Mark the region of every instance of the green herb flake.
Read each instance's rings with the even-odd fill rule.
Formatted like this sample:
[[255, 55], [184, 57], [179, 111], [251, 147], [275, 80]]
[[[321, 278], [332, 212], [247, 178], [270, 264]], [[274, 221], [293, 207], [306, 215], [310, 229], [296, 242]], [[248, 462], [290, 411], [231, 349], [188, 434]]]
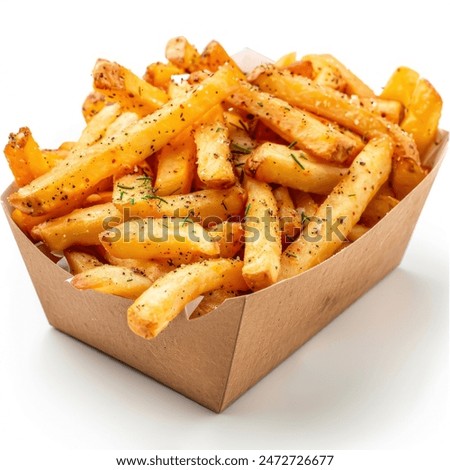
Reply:
[[117, 183], [117, 187], [124, 190], [132, 190], [136, 188], [127, 186]]
[[294, 154], [291, 153], [290, 156], [295, 162], [302, 170], [305, 170], [305, 168], [302, 164], [297, 158]]
[[251, 152], [251, 150], [240, 145], [235, 143], [232, 143], [230, 147], [231, 147], [231, 151], [235, 153], [246, 154], [250, 154]]
[[291, 149], [295, 147], [297, 143], [297, 141], [295, 140], [291, 142], [288, 146], [289, 149]]

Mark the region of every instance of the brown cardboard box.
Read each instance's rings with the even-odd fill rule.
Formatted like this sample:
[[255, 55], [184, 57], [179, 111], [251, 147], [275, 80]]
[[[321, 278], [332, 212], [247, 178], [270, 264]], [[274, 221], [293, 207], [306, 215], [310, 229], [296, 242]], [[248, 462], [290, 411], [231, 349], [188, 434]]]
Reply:
[[72, 276], [56, 264], [54, 258], [40, 250], [20, 230], [11, 219], [7, 197], [14, 188], [8, 188], [2, 196], [2, 203], [13, 233], [50, 324], [57, 329], [86, 343], [125, 363], [216, 412], [220, 412], [335, 318], [348, 306], [399, 264], [443, 158], [449, 133], [441, 131], [436, 145], [427, 157], [426, 164], [433, 167], [428, 176], [384, 218], [364, 236], [328, 260], [303, 274], [252, 294], [228, 300], [209, 315], [190, 321], [186, 313], [179, 315], [160, 336], [148, 342], [132, 333], [127, 326], [126, 311], [131, 302], [121, 298], [94, 292], [75, 290], [66, 280]]

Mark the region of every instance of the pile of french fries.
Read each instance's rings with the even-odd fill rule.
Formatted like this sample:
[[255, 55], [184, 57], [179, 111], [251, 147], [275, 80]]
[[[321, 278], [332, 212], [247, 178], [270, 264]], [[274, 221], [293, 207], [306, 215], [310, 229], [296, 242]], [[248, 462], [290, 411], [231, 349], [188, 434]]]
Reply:
[[430, 83], [408, 67], [397, 68], [379, 96], [332, 55], [306, 55], [298, 61], [294, 52], [245, 74], [216, 40], [208, 44], [202, 54], [182, 36], [168, 41], [165, 62], [151, 63], [142, 79], [118, 63], [98, 59], [93, 71], [93, 90], [82, 105], [86, 126], [77, 142], [65, 142], [56, 150], [42, 150], [27, 127], [10, 136], [4, 151], [18, 187], [9, 197], [14, 221], [30, 237], [66, 259], [73, 276], [72, 285], [79, 289], [91, 289], [135, 300], [128, 310], [128, 323], [133, 332], [145, 338], [155, 338], [194, 298], [204, 297], [190, 317], [195, 319], [213, 310], [227, 298], [255, 291], [308, 270], [364, 235], [424, 178], [428, 171], [420, 161], [435, 140], [443, 101]]

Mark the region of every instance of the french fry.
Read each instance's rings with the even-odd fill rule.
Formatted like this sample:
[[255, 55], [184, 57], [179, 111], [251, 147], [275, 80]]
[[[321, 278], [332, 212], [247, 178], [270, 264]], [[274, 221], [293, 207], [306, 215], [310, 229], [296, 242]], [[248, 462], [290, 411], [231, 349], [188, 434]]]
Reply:
[[242, 86], [228, 97], [227, 101], [234, 106], [260, 118], [264, 124], [277, 133], [286, 141], [293, 142], [295, 147], [305, 151], [316, 157], [334, 161], [343, 162], [350, 156], [355, 156], [363, 147], [355, 147], [354, 142], [332, 126], [328, 126], [311, 114], [293, 107], [287, 102], [260, 91], [256, 87]]
[[194, 192], [184, 195], [177, 195], [160, 197], [153, 192], [150, 186], [145, 188], [144, 179], [139, 190], [146, 191], [139, 197], [133, 196], [134, 193], [129, 190], [123, 189], [122, 197], [118, 192], [113, 192], [113, 203], [123, 211], [127, 210], [131, 217], [187, 217], [195, 220], [199, 219], [199, 223], [219, 223], [233, 216], [243, 214], [246, 200], [246, 194], [244, 190], [237, 186], [222, 190], [216, 189], [207, 189]]
[[185, 194], [190, 192], [195, 171], [195, 162], [196, 156], [195, 147], [195, 143], [190, 129], [187, 129], [176, 139], [164, 146], [158, 155], [158, 164], [155, 182], [154, 184], [155, 192], [158, 196], [164, 196], [181, 194]]
[[155, 62], [147, 66], [145, 75], [144, 75], [143, 79], [152, 85], [156, 87], [161, 88], [167, 91], [173, 75], [183, 74], [184, 70], [171, 63]]
[[226, 63], [230, 64], [242, 80], [245, 80], [245, 75], [240, 69], [235, 62], [230, 56], [219, 42], [213, 40], [206, 46], [201, 55], [199, 61], [199, 65], [203, 68], [214, 72], [218, 70], [218, 68]]
[[321, 55], [313, 55], [304, 56], [301, 60], [301, 62], [310, 62], [313, 71], [311, 77], [316, 84], [334, 89], [345, 93], [346, 86], [346, 82], [339, 70], [336, 66], [328, 61]]
[[400, 102], [406, 107], [408, 106], [412, 95], [420, 77], [417, 72], [407, 67], [398, 67], [391, 76], [380, 95], [381, 99], [394, 100]]
[[107, 100], [104, 94], [96, 91], [91, 91], [93, 92], [89, 93], [82, 105], [82, 111], [86, 124], [108, 104]]
[[116, 63], [102, 59], [98, 59], [96, 63], [93, 72], [93, 86], [96, 91], [105, 95], [108, 100], [119, 103], [123, 109], [134, 112], [142, 117], [152, 113], [158, 109], [168, 101], [168, 96], [164, 91], [133, 74], [130, 70]]
[[280, 186], [272, 191], [277, 204], [278, 214], [280, 225], [280, 230], [282, 234], [282, 240], [287, 241], [296, 237], [300, 232], [302, 225], [300, 216], [295, 207], [287, 187]]
[[70, 156], [74, 154], [79, 154], [79, 152], [103, 139], [107, 130], [110, 126], [122, 113], [121, 106], [117, 103], [111, 104], [113, 105], [106, 106], [95, 115], [91, 119], [83, 130], [81, 135], [74, 147], [70, 150], [69, 155]]
[[79, 153], [75, 152], [64, 161], [65, 165], [58, 165], [45, 174], [10, 195], [9, 200], [12, 205], [26, 213], [37, 215], [52, 211], [59, 207], [67, 205], [68, 200], [86, 197], [86, 192], [103, 179], [112, 175], [123, 166], [132, 167], [161, 148], [209, 110], [211, 106], [219, 103], [239, 86], [238, 80], [231, 68], [225, 66], [203, 82], [201, 86], [190, 93], [182, 100], [169, 102], [154, 114], [140, 120], [130, 128], [116, 136], [102, 141]]
[[328, 194], [336, 185], [347, 170], [343, 168], [322, 163], [317, 163], [313, 161], [302, 151], [296, 151], [284, 145], [274, 144], [266, 142], [255, 149], [246, 162], [245, 167], [246, 174], [261, 181], [280, 184], [291, 188], [319, 194]]
[[189, 318], [192, 320], [206, 315], [215, 309], [223, 303], [226, 299], [235, 297], [239, 295], [239, 292], [234, 290], [219, 289], [204, 293], [204, 297]]
[[176, 37], [169, 40], [166, 46], [165, 53], [166, 58], [174, 65], [186, 72], [192, 72], [198, 69], [198, 63], [200, 60], [200, 55], [196, 48], [184, 37], [180, 36], [181, 37]]
[[369, 228], [373, 226], [379, 221], [392, 209], [398, 204], [398, 200], [391, 196], [381, 194], [377, 194], [370, 202], [365, 210], [362, 215], [360, 220], [363, 224]]
[[347, 236], [348, 241], [353, 242], [360, 238], [367, 233], [370, 229], [370, 228], [362, 224], [358, 223], [359, 224], [355, 224]]
[[102, 247], [98, 247], [102, 255], [109, 264], [120, 267], [132, 269], [136, 272], [147, 277], [152, 283], [165, 274], [175, 269], [176, 266], [169, 260], [157, 260], [129, 258], [119, 258], [114, 256]]
[[99, 239], [104, 248], [115, 257], [124, 258], [151, 259], [160, 259], [181, 258], [186, 264], [201, 257], [219, 257], [220, 249], [218, 243], [214, 242], [202, 226], [194, 222], [179, 218], [148, 218], [146, 219], [130, 220], [100, 233]]
[[61, 251], [73, 245], [97, 245], [100, 243], [99, 238], [99, 234], [105, 230], [105, 227], [116, 225], [121, 221], [122, 215], [112, 203], [108, 203], [75, 210], [69, 214], [47, 221], [35, 226], [30, 232], [35, 240], [42, 240], [52, 251]]
[[77, 249], [68, 249], [64, 251], [64, 256], [69, 266], [71, 274], [75, 275], [103, 265], [103, 264], [97, 257], [92, 254], [85, 251], [81, 251]]
[[30, 215], [24, 213], [18, 209], [14, 209], [11, 214], [11, 217], [19, 228], [24, 232], [30, 235], [32, 230], [35, 226], [47, 221], [52, 218], [52, 215], [47, 214], [39, 216], [34, 217]]
[[296, 52], [291, 52], [284, 55], [274, 62], [274, 66], [278, 68], [284, 68], [296, 62]]
[[253, 74], [253, 82], [259, 86], [262, 90], [271, 93], [295, 106], [334, 121], [365, 137], [375, 137], [380, 134], [388, 134], [392, 139], [395, 145], [395, 152], [396, 156], [410, 157], [419, 163], [419, 153], [412, 137], [397, 126], [365, 109], [346, 95], [331, 89], [318, 86], [305, 77], [292, 75], [282, 70], [268, 66], [258, 68]]
[[424, 169], [412, 159], [404, 158], [395, 158], [393, 161], [391, 177], [391, 184], [396, 198], [400, 200], [407, 196], [425, 177], [428, 173], [426, 169]]
[[381, 136], [371, 140], [353, 162], [347, 173], [319, 208], [314, 217], [315, 227], [306, 234], [305, 233], [285, 250], [281, 258], [280, 279], [286, 279], [303, 272], [322, 262], [336, 252], [359, 219], [371, 200], [383, 184], [387, 181], [391, 168], [393, 146], [389, 137]]
[[4, 152], [17, 185], [20, 187], [30, 183], [34, 179], [50, 170], [50, 164], [44, 156], [32, 135], [30, 129], [26, 127], [22, 127], [17, 134], [10, 133], [8, 143], [5, 147]]
[[358, 101], [361, 106], [369, 111], [382, 117], [391, 122], [399, 125], [403, 117], [404, 111], [404, 107], [399, 101], [382, 99], [377, 97], [371, 98], [360, 98], [355, 95], [351, 95], [351, 101]]
[[227, 258], [232, 258], [239, 252], [243, 245], [245, 232], [240, 222], [232, 222], [226, 221], [208, 230], [209, 233], [212, 239], [219, 244], [220, 257]]
[[133, 269], [109, 265], [105, 264], [82, 272], [75, 275], [71, 281], [72, 286], [80, 290], [86, 290], [90, 289], [107, 294], [111, 294], [130, 299], [136, 299], [151, 286], [152, 282], [146, 277], [136, 272]]
[[318, 210], [319, 206], [314, 200], [310, 194], [306, 192], [298, 190], [291, 190], [292, 197], [295, 208], [297, 212], [300, 216], [301, 225], [304, 227], [315, 214]]
[[211, 115], [209, 112], [209, 119], [201, 123], [195, 130], [194, 137], [197, 150], [197, 171], [200, 179], [208, 188], [226, 188], [231, 186], [235, 183], [236, 179], [233, 168], [230, 148], [229, 133], [224, 121], [221, 107]]
[[158, 335], [184, 308], [188, 303], [206, 292], [219, 289], [246, 291], [247, 286], [242, 276], [242, 261], [220, 258], [213, 260], [208, 260], [181, 267], [169, 273], [158, 280], [138, 298], [128, 310], [128, 324], [132, 331], [143, 338], [149, 339]]
[[112, 198], [112, 191], [103, 191], [95, 193], [94, 193], [90, 195], [83, 201], [82, 206], [83, 207], [89, 207], [94, 205], [103, 204], [111, 202]]
[[269, 185], [248, 177], [244, 181], [244, 186], [248, 194], [248, 200], [245, 218], [245, 245], [244, 266], [242, 270], [242, 274], [249, 288], [253, 290], [258, 290], [269, 286], [277, 281], [280, 266], [281, 246], [281, 238], [279, 222], [277, 215], [277, 204]]
[[331, 67], [337, 71], [345, 85], [343, 91], [349, 95], [357, 95], [362, 98], [371, 98], [375, 97], [375, 93], [357, 76], [333, 56], [329, 54], [321, 54], [319, 55], [310, 55], [304, 56], [302, 60], [310, 60], [314, 61], [314, 59], [319, 60], [323, 66], [324, 65]]

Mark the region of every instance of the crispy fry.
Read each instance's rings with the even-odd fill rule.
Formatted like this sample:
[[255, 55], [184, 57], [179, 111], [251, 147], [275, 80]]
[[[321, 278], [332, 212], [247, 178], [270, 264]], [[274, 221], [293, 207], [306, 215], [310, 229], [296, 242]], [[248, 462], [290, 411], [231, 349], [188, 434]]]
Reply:
[[[339, 70], [336, 66], [328, 61], [321, 55], [313, 55], [304, 56], [301, 60], [301, 62], [308, 62], [311, 64], [312, 72], [311, 77], [316, 84], [334, 89], [345, 93], [346, 86], [346, 82]], [[304, 76], [309, 76], [302, 73], [300, 74]], [[308, 70], [308, 69], [305, 63], [305, 69]]]
[[24, 232], [30, 235], [33, 228], [34, 227], [54, 217], [48, 214], [43, 215], [34, 217], [24, 213], [17, 209], [14, 209], [11, 214], [11, 217], [20, 229]]
[[260, 91], [256, 87], [242, 86], [226, 99], [232, 105], [260, 118], [264, 124], [277, 133], [285, 140], [289, 142], [294, 142], [294, 146], [309, 153], [314, 156], [328, 160], [343, 162], [350, 156], [355, 156], [363, 147], [354, 147], [354, 141], [349, 139], [333, 126], [328, 126], [311, 114], [293, 107], [287, 102]]
[[308, 223], [311, 217], [315, 215], [319, 207], [310, 194], [306, 192], [298, 190], [291, 190], [290, 192], [292, 195], [293, 202], [296, 210], [300, 215], [301, 225], [304, 226]]
[[218, 243], [211, 240], [210, 236], [199, 224], [180, 218], [146, 218], [148, 219], [129, 220], [106, 231], [100, 233], [99, 239], [104, 248], [115, 257], [124, 258], [151, 259], [167, 259], [180, 257], [186, 264], [201, 257], [219, 257], [220, 251]]
[[154, 114], [140, 120], [130, 128], [113, 138], [104, 140], [80, 153], [75, 152], [64, 161], [65, 165], [58, 165], [48, 172], [9, 196], [9, 200], [12, 205], [26, 213], [38, 215], [68, 204], [67, 200], [85, 197], [86, 191], [103, 179], [114, 174], [122, 166], [132, 167], [161, 148], [201, 116], [215, 104], [219, 102], [238, 87], [238, 79], [229, 67], [225, 66], [204, 81], [200, 87], [188, 94], [185, 98], [175, 102], [169, 102]]
[[219, 42], [213, 40], [206, 46], [200, 57], [199, 63], [201, 67], [214, 72], [221, 66], [226, 63], [230, 64], [240, 78], [243, 80], [246, 78], [244, 74]]
[[245, 165], [245, 170], [246, 174], [264, 182], [277, 183], [291, 188], [319, 194], [328, 194], [339, 181], [347, 170], [339, 167], [312, 161], [304, 152], [292, 150], [289, 146], [274, 144], [266, 142], [255, 149], [248, 159]]
[[421, 168], [414, 160], [406, 158], [395, 158], [393, 161], [391, 179], [392, 187], [396, 198], [400, 200], [407, 196], [425, 177], [428, 173], [426, 169]]
[[198, 69], [198, 63], [200, 60], [200, 55], [196, 48], [184, 37], [180, 36], [181, 37], [176, 37], [169, 40], [166, 46], [165, 55], [170, 62], [181, 69], [186, 72], [192, 72]]
[[245, 232], [240, 222], [230, 222], [226, 221], [208, 230], [211, 238], [219, 244], [220, 257], [226, 258], [230, 258], [235, 256], [243, 246]]
[[111, 294], [134, 300], [150, 287], [152, 283], [148, 278], [136, 272], [133, 269], [109, 265], [105, 264], [82, 272], [75, 275], [70, 283], [76, 288], [82, 290], [92, 289], [102, 293]]
[[406, 156], [419, 162], [419, 154], [416, 146], [411, 136], [394, 124], [372, 113], [355, 102], [349, 97], [334, 90], [318, 86], [305, 77], [291, 75], [285, 71], [277, 70], [272, 67], [266, 66], [255, 71], [253, 75], [253, 82], [259, 86], [264, 91], [271, 93], [293, 105], [336, 122], [365, 137], [375, 137], [380, 134], [387, 134], [393, 139], [395, 146], [395, 155], [400, 156]]
[[274, 66], [278, 68], [284, 68], [296, 62], [296, 52], [291, 52], [284, 55], [274, 62]]
[[209, 260], [181, 267], [157, 280], [151, 287], [140, 296], [128, 310], [128, 324], [132, 331], [144, 338], [150, 339], [158, 335], [183, 309], [188, 303], [206, 292], [217, 289], [238, 290], [246, 291], [247, 287], [242, 275], [242, 261], [220, 258], [215, 260]]
[[223, 303], [226, 299], [235, 297], [239, 295], [239, 291], [233, 290], [220, 289], [204, 293], [204, 297], [189, 318], [192, 320], [206, 315], [215, 309]]
[[184, 70], [171, 63], [155, 62], [147, 66], [145, 75], [144, 75], [143, 79], [152, 85], [163, 89], [167, 91], [173, 75], [183, 74]]
[[92, 91], [94, 92], [89, 93], [82, 105], [82, 111], [86, 124], [108, 104], [105, 95], [97, 91]]
[[154, 112], [169, 100], [166, 93], [162, 90], [135, 75], [128, 69], [116, 63], [102, 59], [98, 59], [96, 63], [93, 72], [93, 86], [96, 91], [105, 95], [108, 100], [120, 103], [122, 108], [136, 113], [142, 117]]
[[191, 134], [191, 130], [187, 129], [177, 138], [162, 148], [158, 156], [158, 164], [155, 182], [154, 184], [155, 192], [158, 196], [185, 194], [190, 192], [195, 171], [195, 159], [196, 157], [194, 140]]
[[253, 290], [258, 290], [266, 287], [276, 282], [279, 273], [281, 250], [281, 238], [279, 222], [277, 215], [277, 204], [269, 185], [248, 177], [244, 181], [244, 186], [248, 194], [248, 200], [245, 218], [245, 233], [246, 241], [245, 246], [244, 265], [242, 273], [247, 285]]
[[281, 258], [281, 266], [280, 279], [286, 279], [303, 272], [328, 258], [340, 247], [353, 227], [357, 223], [365, 209], [378, 190], [388, 178], [390, 172], [393, 147], [391, 140], [386, 136], [372, 139], [354, 161], [349, 169], [347, 174], [330, 194], [315, 214], [315, 227], [304, 234], [287, 248]]
[[280, 223], [280, 230], [282, 234], [282, 240], [284, 241], [295, 238], [300, 232], [302, 225], [300, 216], [295, 207], [287, 187], [281, 186], [273, 190], [273, 194], [277, 203], [278, 215]]
[[69, 214], [40, 224], [34, 227], [31, 232], [32, 236], [37, 240], [43, 240], [50, 249], [56, 251], [63, 250], [73, 245], [96, 245], [100, 243], [99, 238], [99, 234], [105, 230], [105, 227], [116, 225], [121, 221], [122, 215], [112, 203], [108, 203], [75, 210]]
[[85, 251], [81, 251], [77, 249], [68, 249], [64, 251], [64, 255], [66, 259], [70, 269], [71, 274], [75, 275], [89, 270], [96, 267], [102, 266], [103, 264], [97, 257], [92, 254]]
[[203, 122], [196, 128], [194, 136], [197, 150], [197, 170], [199, 178], [207, 187], [214, 188], [226, 188], [231, 186], [235, 183], [236, 179], [233, 168], [230, 148], [229, 133], [224, 121], [221, 106], [213, 115], [209, 115], [209, 119]]
[[361, 222], [369, 228], [375, 225], [379, 221], [392, 209], [398, 204], [398, 200], [391, 196], [381, 194], [377, 194], [371, 201], [363, 213], [361, 217]]
[[409, 105], [410, 100], [420, 76], [417, 72], [407, 67], [398, 67], [392, 75], [385, 86], [380, 96], [382, 99], [395, 100], [401, 103], [406, 107]]
[[227, 219], [232, 216], [243, 214], [246, 200], [246, 194], [244, 190], [237, 186], [222, 190], [216, 189], [210, 189], [202, 190], [184, 195], [166, 196], [162, 197], [155, 195], [150, 187], [145, 188], [144, 181], [142, 187], [138, 189], [143, 192], [141, 196], [133, 199], [129, 190], [124, 190], [122, 198], [114, 196], [113, 203], [123, 211], [127, 209], [130, 215], [134, 217], [188, 217], [194, 220], [199, 219], [199, 223], [219, 223]]

